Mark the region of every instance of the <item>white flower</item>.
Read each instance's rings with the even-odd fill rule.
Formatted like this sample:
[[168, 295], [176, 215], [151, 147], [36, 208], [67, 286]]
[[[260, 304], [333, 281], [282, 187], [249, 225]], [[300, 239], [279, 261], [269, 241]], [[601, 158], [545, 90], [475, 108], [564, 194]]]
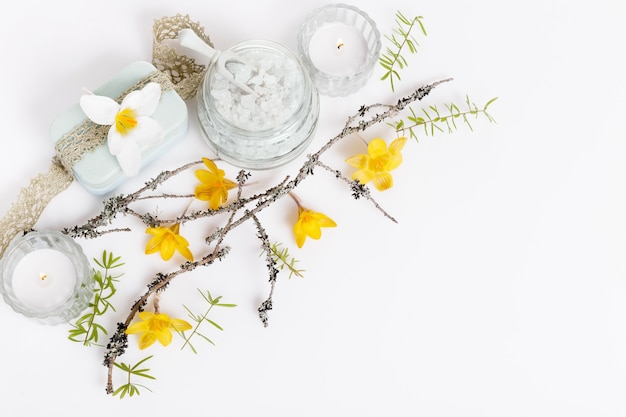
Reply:
[[99, 125], [112, 125], [108, 133], [107, 142], [110, 153], [116, 157], [119, 164], [126, 175], [133, 176], [137, 174], [141, 166], [141, 158], [140, 145], [155, 145], [162, 141], [163, 135], [163, 130], [159, 123], [150, 117], [159, 104], [161, 93], [161, 88], [160, 84], [152, 82], [140, 90], [133, 91], [126, 96], [120, 104], [108, 97], [89, 94], [81, 96], [79, 103], [81, 108], [90, 120]]

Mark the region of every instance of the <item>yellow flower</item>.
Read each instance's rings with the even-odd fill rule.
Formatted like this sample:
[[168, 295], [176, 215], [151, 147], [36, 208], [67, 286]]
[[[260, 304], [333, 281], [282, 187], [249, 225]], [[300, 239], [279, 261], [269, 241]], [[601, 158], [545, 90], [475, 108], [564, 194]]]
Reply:
[[159, 251], [163, 260], [169, 260], [177, 249], [187, 260], [193, 261], [193, 256], [190, 250], [188, 249], [189, 243], [185, 238], [179, 235], [180, 224], [176, 223], [169, 227], [161, 226], [154, 228], [147, 228], [146, 233], [153, 235], [153, 236], [147, 244], [145, 250], [145, 254], [151, 254]]
[[335, 227], [336, 223], [327, 216], [321, 213], [310, 210], [303, 207], [298, 204], [298, 218], [294, 227], [294, 231], [297, 245], [300, 249], [303, 245], [307, 236], [313, 239], [319, 239], [321, 236], [321, 227]]
[[173, 319], [164, 313], [155, 314], [151, 312], [144, 311], [138, 313], [139, 317], [142, 321], [131, 324], [126, 330], [126, 334], [141, 334], [139, 341], [139, 348], [143, 350], [151, 345], [158, 340], [164, 346], [169, 345], [172, 339], [172, 335], [171, 330], [182, 331], [191, 329], [192, 327], [189, 323], [181, 319]]
[[217, 167], [215, 163], [211, 160], [203, 157], [203, 161], [209, 171], [200, 169], [195, 172], [196, 176], [202, 183], [195, 188], [195, 197], [204, 201], [209, 201], [209, 205], [212, 210], [218, 209], [228, 198], [228, 190], [235, 188], [238, 184], [224, 177], [225, 172]]
[[359, 154], [347, 159], [346, 162], [350, 165], [358, 169], [352, 176], [352, 180], [358, 180], [360, 183], [365, 184], [372, 180], [375, 187], [380, 191], [387, 190], [393, 186], [393, 178], [389, 172], [395, 169], [401, 164], [402, 160], [401, 151], [405, 144], [407, 139], [404, 137], [400, 137], [391, 142], [388, 149], [384, 140], [380, 138], [373, 139], [368, 145], [368, 154]]

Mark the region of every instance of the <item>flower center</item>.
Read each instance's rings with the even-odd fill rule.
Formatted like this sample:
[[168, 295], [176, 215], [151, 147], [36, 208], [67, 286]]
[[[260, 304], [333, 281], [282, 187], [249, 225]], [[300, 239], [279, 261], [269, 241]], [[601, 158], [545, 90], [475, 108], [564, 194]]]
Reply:
[[385, 156], [378, 156], [380, 157], [371, 158], [369, 162], [369, 168], [373, 171], [378, 172], [385, 171], [385, 167], [387, 163], [389, 158]]
[[126, 108], [117, 113], [115, 120], [115, 125], [117, 130], [121, 135], [125, 135], [137, 125], [136, 115], [133, 109]]
[[169, 321], [161, 318], [153, 318], [149, 323], [149, 327], [151, 331], [156, 332], [160, 332], [164, 329], [166, 329], [170, 327], [169, 325]]

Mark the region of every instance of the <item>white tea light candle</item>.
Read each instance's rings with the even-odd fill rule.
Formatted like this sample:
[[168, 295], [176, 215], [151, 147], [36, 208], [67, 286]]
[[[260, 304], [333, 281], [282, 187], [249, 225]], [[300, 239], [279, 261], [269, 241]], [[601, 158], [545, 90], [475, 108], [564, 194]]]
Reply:
[[364, 85], [370, 77], [375, 64], [378, 60], [381, 46], [380, 35], [375, 23], [366, 13], [355, 7], [344, 4], [331, 4], [317, 9], [310, 15], [301, 26], [298, 35], [298, 48], [304, 65], [314, 82], [320, 94], [331, 96], [344, 96], [354, 93]]
[[12, 282], [16, 297], [33, 310], [42, 312], [49, 312], [63, 305], [73, 293], [76, 282], [76, 272], [70, 259], [62, 253], [53, 249], [41, 249], [27, 254], [19, 261], [14, 270], [12, 278]]
[[317, 30], [310, 41], [309, 48], [309, 56], [313, 65], [321, 71], [328, 74], [338, 76], [343, 76], [351, 74], [357, 71], [361, 65], [365, 63], [367, 56], [367, 46], [365, 40], [360, 32], [354, 27], [341, 23], [333, 23], [324, 26]]
[[17, 312], [47, 324], [56, 324], [65, 323], [77, 317], [87, 306], [93, 294], [93, 277], [89, 263], [80, 246], [72, 239], [58, 231], [44, 231], [40, 232], [30, 232], [13, 240], [0, 260], [0, 292], [7, 304]]

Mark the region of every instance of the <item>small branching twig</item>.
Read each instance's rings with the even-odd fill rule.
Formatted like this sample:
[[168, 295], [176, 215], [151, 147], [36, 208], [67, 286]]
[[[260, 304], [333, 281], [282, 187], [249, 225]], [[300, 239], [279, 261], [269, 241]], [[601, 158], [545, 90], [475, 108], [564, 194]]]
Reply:
[[[62, 232], [73, 238], [95, 238], [112, 231], [100, 231], [99, 228], [111, 224], [116, 217], [120, 214], [135, 214], [134, 211], [129, 212], [128, 206], [133, 202], [143, 197], [143, 193], [150, 190], [154, 191], [167, 180], [192, 167], [201, 164], [203, 161], [195, 161], [184, 165], [174, 170], [161, 172], [157, 177], [145, 183], [145, 186], [126, 196], [122, 195], [115, 196], [110, 198], [104, 202], [104, 208], [99, 215], [95, 216], [82, 226], [77, 226], [63, 229]], [[127, 228], [125, 229], [117, 229], [114, 231], [131, 231]]]
[[398, 221], [393, 217], [381, 207], [371, 195], [369, 189], [366, 185], [362, 184], [358, 181], [354, 181], [349, 179], [343, 175], [340, 171], [332, 169], [332, 168], [318, 160], [317, 165], [330, 172], [334, 174], [337, 179], [340, 179], [345, 182], [350, 186], [352, 192], [352, 196], [356, 199], [364, 198], [368, 200], [386, 217], [395, 223]]
[[277, 263], [272, 253], [271, 245], [268, 237], [257, 216], [251, 216], [257, 228], [257, 236], [261, 241], [262, 248], [266, 255], [266, 264], [269, 274], [270, 292], [267, 298], [258, 308], [259, 317], [266, 328], [269, 324], [269, 317], [267, 312], [273, 308], [273, 301], [272, 299], [279, 270], [276, 267]]

